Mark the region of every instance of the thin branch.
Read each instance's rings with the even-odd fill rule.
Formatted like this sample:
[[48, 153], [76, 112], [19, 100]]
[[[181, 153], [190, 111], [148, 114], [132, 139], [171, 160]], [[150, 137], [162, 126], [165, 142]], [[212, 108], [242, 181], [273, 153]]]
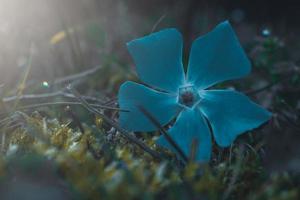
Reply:
[[118, 99], [117, 97], [110, 99], [107, 101], [102, 104], [108, 106], [114, 104], [115, 104]]
[[[36, 104], [20, 107], [16, 109], [21, 110], [25, 110], [33, 108], [49, 106], [56, 105], [79, 105], [83, 106], [83, 104], [79, 102], [47, 102], [45, 103]], [[90, 106], [102, 109], [115, 110], [122, 112], [127, 112], [129, 111], [125, 110], [114, 107], [105, 106], [97, 104], [90, 104]]]
[[[65, 105], [67, 106], [72, 105], [76, 105], [83, 106], [83, 104], [79, 102], [45, 102], [47, 103], [42, 103], [30, 105], [15, 108], [15, 110], [26, 110], [34, 108], [44, 107], [49, 106], [58, 106]], [[105, 106], [97, 104], [90, 104], [91, 107], [109, 110], [115, 110], [121, 112], [128, 112], [128, 110], [125, 110], [114, 107]], [[9, 113], [8, 111], [7, 111], [5, 112], [1, 112], [0, 115], [10, 114]], [[0, 123], [2, 121], [1, 119]]]
[[271, 83], [264, 86], [260, 88], [252, 90], [245, 91], [246, 94], [249, 95], [254, 95], [269, 89], [278, 84], [280, 82], [275, 82], [277, 83]]
[[62, 95], [62, 92], [60, 91], [51, 93], [37, 94], [28, 94], [17, 96], [15, 96], [5, 97], [1, 100], [5, 103], [18, 100], [30, 100], [34, 99], [49, 98], [60, 96]]
[[153, 26], [151, 32], [152, 34], [156, 29], [157, 27], [163, 20], [167, 15], [168, 14], [165, 14], [161, 16]]
[[[72, 99], [76, 99], [76, 98], [73, 94], [64, 92], [62, 91], [58, 91], [56, 92], [51, 93], [35, 94], [27, 94], [19, 96], [15, 96], [5, 97], [1, 100], [5, 103], [18, 100], [28, 100], [43, 99], [47, 99], [57, 97], [59, 96]], [[98, 99], [99, 98], [88, 96], [83, 96], [81, 97], [88, 101], [98, 102], [102, 104], [103, 102]]]
[[277, 85], [290, 79], [290, 77], [285, 77], [287, 78], [284, 78], [276, 82], [271, 83], [266, 85], [262, 87], [257, 89], [253, 89], [246, 91], [245, 90], [245, 94], [250, 95], [254, 95], [269, 89]]
[[5, 123], [5, 122], [10, 120], [12, 118], [10, 117], [6, 117], [0, 120], [0, 124]]
[[57, 79], [56, 80], [51, 83], [53, 84], [61, 84], [69, 82], [85, 77], [93, 74], [99, 70], [103, 68], [103, 66], [99, 65], [101, 66], [97, 66], [79, 73], [75, 74], [74, 74], [67, 76]]
[[[50, 81], [51, 85], [49, 86], [51, 86], [58, 84], [62, 84], [77, 81], [79, 79], [84, 78], [88, 76], [93, 74], [99, 70], [103, 68], [103, 66], [99, 65], [94, 67], [93, 67], [89, 69], [75, 74], [71, 74], [71, 75], [59, 78], [53, 81]], [[27, 82], [26, 85], [23, 86], [27, 88], [29, 87], [36, 84], [36, 82], [31, 80], [31, 82]], [[0, 88], [4, 85], [0, 85], [1, 86]], [[14, 91], [17, 92], [18, 90]]]
[[170, 137], [168, 133], [160, 124], [151, 113], [148, 112], [144, 107], [140, 106], [138, 106], [138, 107], [143, 114], [150, 120], [152, 124], [156, 126], [156, 127], [164, 136], [171, 146], [175, 149], [182, 159], [186, 162], [188, 162], [188, 158], [182, 150], [174, 140]]

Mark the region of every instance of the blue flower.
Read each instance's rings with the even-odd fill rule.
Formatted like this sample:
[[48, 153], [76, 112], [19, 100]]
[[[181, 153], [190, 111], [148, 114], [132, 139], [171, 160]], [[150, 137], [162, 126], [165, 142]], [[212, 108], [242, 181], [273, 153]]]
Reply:
[[[156, 126], [142, 113], [138, 106], [143, 106], [162, 126], [166, 125], [176, 118], [174, 125], [168, 130], [169, 134], [186, 155], [189, 155], [193, 141], [199, 141], [195, 159], [200, 162], [210, 160], [212, 144], [212, 134], [217, 144], [222, 147], [227, 147], [234, 141], [237, 136], [246, 131], [256, 128], [271, 118], [271, 113], [256, 104], [243, 94], [232, 90], [206, 90], [212, 86], [223, 81], [241, 78], [250, 73], [251, 68], [250, 63], [239, 42], [229, 22], [225, 21], [217, 26], [214, 30], [203, 36], [196, 39], [192, 45], [186, 75], [182, 63], [182, 50], [183, 44], [181, 34], [174, 28], [166, 29], [132, 41], [126, 45], [135, 62], [138, 76], [145, 85], [127, 81], [120, 88], [118, 97], [120, 108], [130, 112], [120, 112], [119, 121], [121, 126], [130, 131], [140, 131], [147, 132], [156, 130]], [[164, 137], [160, 136], [156, 143], [173, 151], [172, 147]]]

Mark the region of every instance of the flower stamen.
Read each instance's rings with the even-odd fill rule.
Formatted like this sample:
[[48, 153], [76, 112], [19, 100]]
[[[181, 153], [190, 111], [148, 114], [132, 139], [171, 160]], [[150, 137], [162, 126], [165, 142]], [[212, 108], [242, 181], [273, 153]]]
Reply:
[[192, 86], [185, 86], [180, 88], [179, 87], [178, 102], [178, 103], [185, 107], [192, 108], [199, 102], [200, 98], [198, 93], [196, 89]]

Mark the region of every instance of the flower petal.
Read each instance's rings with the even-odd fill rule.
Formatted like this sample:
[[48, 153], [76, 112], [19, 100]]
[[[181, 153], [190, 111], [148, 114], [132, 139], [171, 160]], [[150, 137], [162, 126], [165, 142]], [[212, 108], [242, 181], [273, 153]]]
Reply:
[[215, 84], [223, 81], [228, 80], [234, 79], [242, 77], [246, 75], [250, 72], [251, 68], [250, 63], [239, 42], [231, 26], [227, 20], [217, 26], [215, 29], [204, 36], [197, 39], [193, 42], [191, 50], [188, 69], [187, 76], [188, 82], [196, 85], [200, 89], [205, 89]]
[[[192, 147], [192, 143], [194, 139], [198, 141], [198, 145], [196, 154], [195, 159], [200, 162], [203, 161], [209, 161], [211, 154], [211, 138], [209, 129], [207, 123], [198, 108], [193, 109], [189, 109], [183, 110], [177, 119], [174, 125], [168, 132], [172, 138], [183, 151], [187, 156], [190, 155], [191, 147]], [[176, 153], [177, 153], [165, 138], [164, 136], [159, 136], [161, 137], [157, 140], [157, 144], [167, 148]]]
[[183, 84], [184, 78], [184, 73], [182, 63], [182, 37], [180, 33], [175, 29], [166, 29], [159, 32], [151, 34], [142, 38], [137, 39], [132, 41], [127, 44], [128, 49], [134, 60], [136, 65], [138, 75], [141, 80], [145, 83], [154, 87], [156, 87], [169, 92], [177, 92], [178, 87]]
[[202, 99], [199, 105], [200, 109], [207, 118], [211, 125], [215, 139], [218, 145], [222, 147], [227, 147], [234, 141], [237, 136], [246, 131], [256, 128], [270, 119], [271, 113], [266, 110], [253, 102], [247, 97], [239, 92], [227, 90], [209, 90], [201, 92], [201, 97]]
[[177, 101], [175, 96], [170, 94], [156, 91], [147, 87], [143, 85], [128, 81], [124, 83], [120, 88], [118, 97], [119, 103], [120, 108], [130, 112], [120, 112], [119, 121], [121, 126], [125, 129], [131, 131], [153, 131], [157, 129], [139, 109], [138, 106], [142, 106], [144, 108], [163, 125], [165, 125], [180, 112], [181, 109], [179, 105], [177, 105]]

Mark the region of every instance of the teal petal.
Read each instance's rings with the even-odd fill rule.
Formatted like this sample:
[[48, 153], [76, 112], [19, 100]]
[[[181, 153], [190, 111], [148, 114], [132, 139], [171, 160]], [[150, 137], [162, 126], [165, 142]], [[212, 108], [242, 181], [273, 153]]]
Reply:
[[147, 87], [143, 85], [128, 81], [121, 85], [119, 92], [118, 98], [120, 109], [129, 111], [127, 112], [119, 112], [119, 121], [121, 126], [125, 129], [131, 131], [153, 131], [157, 129], [140, 110], [137, 106], [140, 106], [147, 110], [161, 125], [166, 125], [171, 120], [180, 112], [181, 108], [177, 103], [176, 96], [166, 93], [156, 91]]
[[148, 36], [131, 41], [127, 45], [129, 51], [133, 58], [135, 62], [138, 75], [141, 80], [145, 83], [153, 87], [155, 87], [165, 91], [172, 92], [177, 92], [179, 86], [183, 84], [184, 80], [184, 73], [182, 63], [182, 37], [180, 33], [175, 29], [167, 29], [151, 34]]
[[200, 93], [202, 99], [199, 105], [200, 109], [207, 118], [211, 125], [215, 139], [218, 145], [222, 147], [226, 147], [230, 145], [235, 139], [239, 135], [246, 131], [256, 128], [270, 119], [271, 113], [266, 110], [253, 102], [246, 96], [240, 93], [235, 91], [225, 90], [205, 90]]
[[[172, 138], [183, 151], [187, 157], [191, 152], [192, 143], [195, 138], [198, 142], [198, 146], [195, 158], [197, 162], [204, 162], [210, 160], [211, 152], [211, 138], [209, 129], [206, 121], [197, 107], [196, 109], [186, 109], [181, 112], [176, 121], [174, 125], [168, 132]], [[161, 137], [157, 140], [157, 144], [164, 147], [169, 149], [174, 152], [177, 153], [175, 149], [168, 143], [164, 136], [159, 136]]]
[[187, 75], [187, 79], [191, 84], [195, 84], [199, 89], [205, 89], [217, 83], [233, 79], [240, 78], [246, 75], [250, 72], [251, 68], [250, 63], [239, 42], [229, 22], [225, 21], [217, 26], [214, 30], [203, 36], [195, 40], [192, 45], [189, 62]]

